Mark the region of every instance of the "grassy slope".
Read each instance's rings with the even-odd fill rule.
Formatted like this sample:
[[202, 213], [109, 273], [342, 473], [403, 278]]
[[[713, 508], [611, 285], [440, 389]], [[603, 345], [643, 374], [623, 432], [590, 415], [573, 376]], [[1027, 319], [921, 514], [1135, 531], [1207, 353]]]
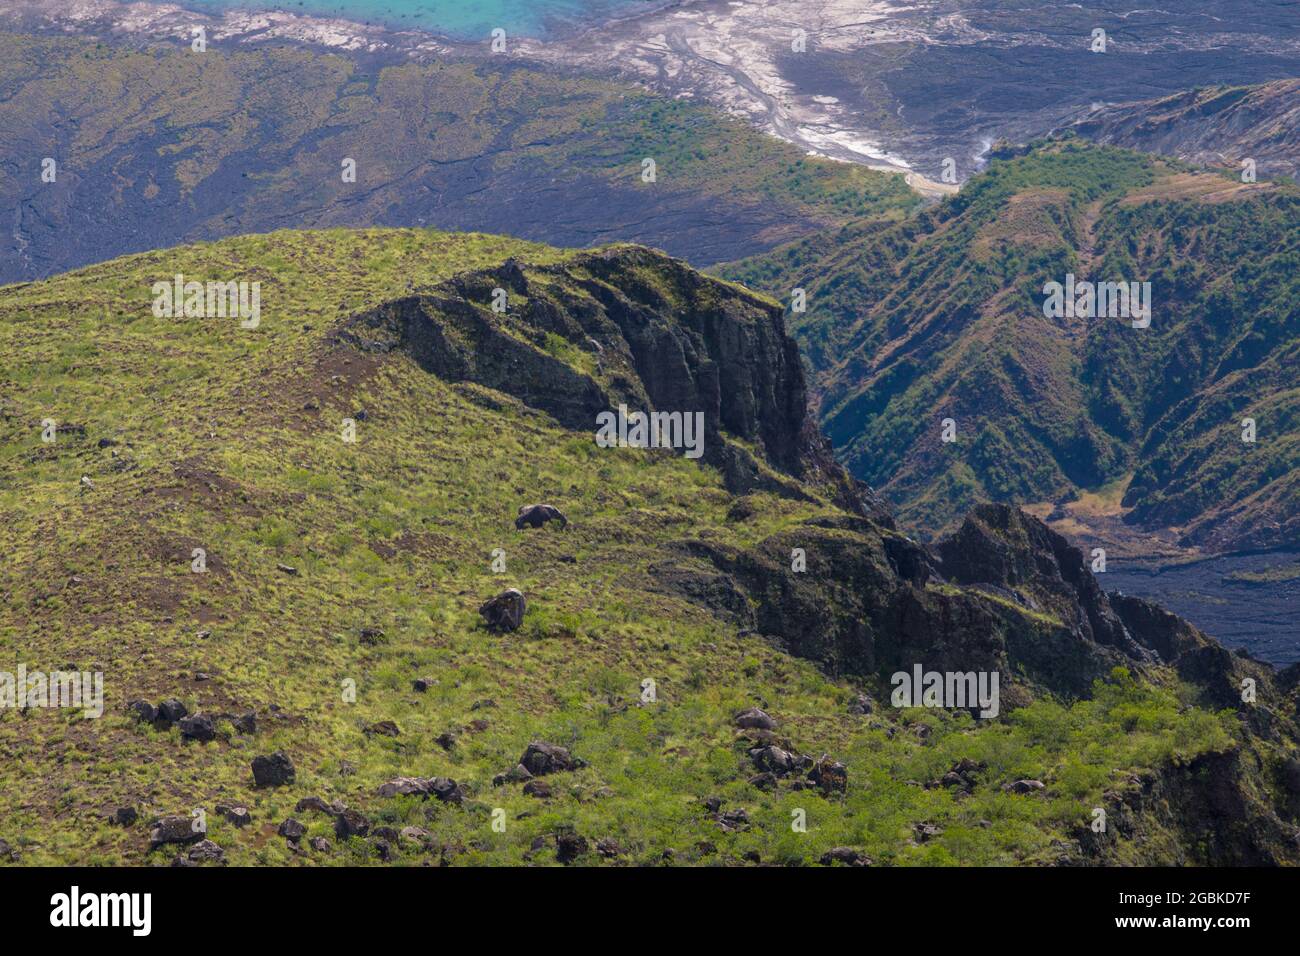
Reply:
[[[850, 469], [897, 501], [906, 520], [933, 531], [948, 526], [976, 500], [1059, 501], [1136, 476], [1123, 502], [1147, 528], [1181, 528], [1188, 543], [1215, 548], [1277, 545], [1287, 538], [1300, 514], [1300, 445], [1296, 441], [1294, 285], [1300, 200], [1292, 188], [1263, 183], [1254, 188], [1119, 150], [1056, 144], [991, 166], [956, 197], [919, 220], [896, 226], [867, 223], [808, 239], [719, 271], [785, 298], [796, 285], [808, 289], [809, 309], [792, 324], [818, 376], [824, 426]], [[1070, 272], [1082, 278], [1151, 280], [1154, 326], [1139, 337], [1117, 320], [1072, 323], [1045, 319], [1041, 313], [1043, 283]], [[1260, 443], [1243, 446], [1235, 422], [1248, 414], [1259, 421]], [[940, 445], [938, 420], [951, 415], [960, 425], [957, 445]]]
[[[384, 822], [421, 824], [464, 852], [455, 862], [519, 863], [534, 837], [569, 823], [590, 839], [614, 837], [634, 861], [655, 862], [671, 847], [678, 863], [736, 861], [752, 849], [766, 861], [809, 862], [839, 843], [862, 848], [879, 863], [1001, 863], [1053, 860], [1052, 840], [1083, 823], [1115, 774], [1224, 745], [1232, 722], [1180, 705], [1177, 689], [1149, 690], [1121, 680], [1068, 709], [1045, 699], [995, 724], [934, 711], [893, 711], [865, 718], [845, 713], [851, 690], [753, 636], [739, 636], [694, 606], [647, 590], [646, 570], [667, 542], [692, 534], [743, 545], [812, 515], [822, 506], [760, 496], [755, 517], [740, 525], [725, 520], [731, 499], [712, 470], [631, 451], [607, 452], [515, 404], [441, 382], [402, 358], [331, 352], [323, 340], [333, 319], [421, 284], [512, 255], [540, 263], [564, 254], [511, 240], [399, 230], [254, 235], [119, 260], [40, 283], [0, 289], [0, 520], [8, 531], [0, 578], [0, 667], [103, 669], [109, 705], [102, 721], [48, 711], [0, 712], [0, 833], [31, 863], [168, 861], [170, 851], [146, 857], [146, 829], [107, 826], [101, 812], [132, 803], [145, 817], [206, 807], [211, 835], [236, 863], [283, 863], [295, 858], [273, 829], [305, 794], [340, 797]], [[801, 751], [830, 752], [849, 766], [848, 796], [827, 801], [813, 792], [766, 794], [744, 783], [753, 771], [732, 734], [731, 714], [761, 699]], [[263, 324], [250, 333], [230, 321], [153, 319], [148, 286], [178, 271], [190, 276], [262, 279]], [[133, 723], [122, 711], [128, 699], [172, 697], [208, 713], [258, 711], [261, 729], [256, 739], [229, 732], [206, 746]], [[544, 803], [489, 783], [537, 736], [570, 746], [590, 766], [552, 779], [558, 796]], [[397, 774], [452, 775], [470, 791], [465, 809], [374, 797], [375, 786]], [[531, 603], [523, 631], [496, 637], [477, 628], [477, 603], [506, 585], [524, 588]], [[909, 784], [938, 777], [964, 755], [990, 764], [972, 799]], [[298, 783], [280, 790], [254, 791], [248, 761], [280, 747], [297, 763]], [[569, 531], [514, 532], [511, 517], [521, 501], [556, 502], [573, 520]], [[751, 812], [753, 830], [724, 834], [698, 803], [714, 793]], [[998, 785], [1025, 776], [1048, 782], [1048, 798], [1007, 796]], [[256, 823], [241, 832], [214, 814], [217, 802], [248, 805]], [[357, 840], [317, 862], [373, 861], [373, 850]], [[86, 428], [43, 445], [38, 424], [45, 417]], [[364, 407], [358, 444], [340, 442], [339, 421]], [[911, 827], [921, 820], [942, 825], [942, 835], [918, 845]], [[207, 548], [210, 573], [189, 573], [190, 549]], [[366, 736], [364, 726], [395, 719], [400, 737]], [[642, 679], [657, 681], [659, 703], [636, 706]], [[325, 817], [305, 813], [310, 835], [334, 836]], [[428, 694], [413, 693], [410, 680], [427, 674], [440, 681]], [[385, 643], [361, 644], [360, 626], [382, 627]], [[808, 810], [808, 833], [791, 832], [793, 808]], [[491, 573], [490, 552], [506, 549], [508, 573]], [[489, 811], [507, 809], [507, 832], [491, 831]], [[450, 754], [433, 742], [446, 730], [461, 732]], [[341, 683], [356, 681], [356, 703], [342, 701]]]

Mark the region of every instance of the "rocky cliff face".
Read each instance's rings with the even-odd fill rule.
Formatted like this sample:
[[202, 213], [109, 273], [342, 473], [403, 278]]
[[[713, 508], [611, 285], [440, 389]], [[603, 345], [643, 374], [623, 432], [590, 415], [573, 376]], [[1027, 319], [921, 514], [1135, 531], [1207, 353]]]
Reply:
[[338, 338], [366, 350], [406, 350], [423, 369], [450, 381], [470, 381], [512, 395], [569, 428], [595, 433], [599, 414], [625, 405], [629, 412], [702, 413], [704, 427], [703, 460], [723, 472], [728, 488], [737, 494], [761, 488], [791, 497], [807, 497], [803, 485], [815, 486], [857, 512], [872, 507], [870, 497], [836, 465], [808, 412], [808, 394], [796, 344], [786, 335], [780, 307], [738, 288], [703, 276], [680, 261], [647, 249], [627, 247], [578, 257], [556, 266], [525, 266], [512, 260], [495, 269], [464, 273], [432, 289], [396, 299], [343, 322]]

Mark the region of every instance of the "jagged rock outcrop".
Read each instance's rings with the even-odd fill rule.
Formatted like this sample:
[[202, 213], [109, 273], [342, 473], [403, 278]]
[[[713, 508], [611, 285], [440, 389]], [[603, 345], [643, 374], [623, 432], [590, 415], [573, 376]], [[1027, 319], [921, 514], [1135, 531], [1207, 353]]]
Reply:
[[[509, 260], [497, 269], [463, 273], [429, 291], [397, 299], [343, 321], [337, 340], [368, 351], [406, 350], [423, 369], [450, 381], [469, 381], [512, 395], [531, 407], [545, 411], [565, 427], [595, 433], [597, 415], [625, 405], [629, 411], [703, 413], [703, 461], [720, 469], [729, 490], [739, 494], [760, 488], [795, 498], [808, 497], [804, 485], [820, 486], [841, 505], [888, 520], [886, 507], [838, 466], [808, 412], [808, 393], [796, 343], [786, 335], [781, 308], [755, 294], [700, 274], [682, 262], [645, 248], [622, 247], [576, 256], [559, 265], [533, 266]], [[492, 309], [497, 289], [505, 291], [504, 313]]]
[[[864, 517], [820, 518], [771, 536], [749, 549], [728, 548], [711, 541], [679, 541], [676, 556], [649, 569], [653, 588], [685, 598], [742, 628], [772, 637], [793, 654], [815, 661], [830, 674], [886, 679], [917, 664], [939, 671], [998, 671], [1005, 704], [1015, 706], [1044, 691], [1069, 698], [1084, 697], [1117, 666], [1142, 674], [1164, 664], [1201, 691], [1206, 707], [1240, 707], [1243, 679], [1252, 678], [1261, 695], [1281, 696], [1270, 667], [1232, 653], [1181, 619], [1145, 601], [1103, 591], [1081, 552], [1035, 517], [1004, 505], [983, 505], [971, 513], [956, 533], [931, 550]], [[1267, 733], [1269, 707], [1248, 709], [1253, 728]], [[804, 570], [794, 570], [796, 550], [804, 553]]]

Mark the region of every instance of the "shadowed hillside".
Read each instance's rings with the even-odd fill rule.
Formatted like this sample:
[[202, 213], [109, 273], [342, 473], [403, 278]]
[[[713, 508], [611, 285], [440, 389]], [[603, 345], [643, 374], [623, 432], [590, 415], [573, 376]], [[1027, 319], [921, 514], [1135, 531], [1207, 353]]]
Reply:
[[[1300, 534], [1300, 400], [1296, 278], [1300, 255], [1300, 194], [1286, 183], [1250, 183], [1115, 149], [1090, 148], [1068, 140], [1004, 152], [956, 197], [904, 224], [865, 222], [793, 244], [718, 271], [790, 302], [794, 288], [806, 289], [807, 312], [793, 315], [792, 328], [809, 358], [823, 426], [849, 470], [897, 504], [904, 521], [934, 533], [952, 528], [976, 500], [1025, 503], [1079, 541], [1118, 545], [1146, 554], [1179, 547], [1215, 551], [1286, 546]], [[1151, 316], [1146, 329], [1122, 316], [1046, 315], [1047, 284], [1078, 282], [1149, 283]], [[1244, 441], [1246, 418], [1254, 422], [1253, 442]]]

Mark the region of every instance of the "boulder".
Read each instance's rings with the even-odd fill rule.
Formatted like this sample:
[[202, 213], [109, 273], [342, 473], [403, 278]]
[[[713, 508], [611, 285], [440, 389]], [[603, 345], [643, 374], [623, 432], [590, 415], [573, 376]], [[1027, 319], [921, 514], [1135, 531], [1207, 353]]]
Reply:
[[174, 815], [160, 818], [155, 824], [150, 835], [150, 850], [169, 843], [193, 843], [205, 838], [205, 832], [195, 829], [196, 820], [189, 816]]
[[208, 716], [196, 714], [182, 718], [179, 723], [180, 732], [182, 740], [193, 740], [205, 742], [215, 739], [216, 731], [213, 721]]
[[514, 631], [521, 627], [526, 610], [526, 600], [520, 591], [512, 588], [502, 592], [480, 605], [479, 612], [490, 631]]
[[257, 729], [256, 715], [252, 712], [248, 712], [235, 718], [232, 723], [235, 730], [239, 733], [247, 735], [252, 735], [256, 733]]
[[540, 776], [553, 773], [574, 770], [581, 766], [581, 762], [572, 757], [569, 751], [564, 747], [541, 741], [534, 741], [529, 744], [520, 760], [520, 764], [533, 776]]
[[575, 833], [564, 832], [557, 835], [556, 840], [556, 860], [563, 864], [571, 863], [588, 852], [588, 841], [583, 837]]
[[497, 775], [493, 779], [493, 786], [500, 786], [507, 783], [512, 783], [525, 782], [532, 779], [533, 775], [528, 769], [521, 764], [518, 764], [510, 770]]
[[179, 721], [187, 715], [188, 711], [183, 703], [175, 699], [168, 699], [158, 704], [156, 722], [161, 726], [166, 728]]
[[550, 784], [544, 780], [535, 778], [527, 782], [524, 786], [522, 792], [526, 795], [541, 799], [551, 798], [552, 792]]
[[808, 774], [807, 779], [816, 784], [823, 794], [844, 793], [847, 789], [847, 770], [844, 764], [824, 756], [816, 762]]
[[234, 807], [217, 807], [218, 813], [226, 820], [236, 827], [241, 828], [250, 825], [252, 822], [251, 814], [247, 808], [240, 806]]
[[353, 836], [364, 836], [369, 832], [370, 826], [369, 821], [363, 814], [353, 809], [347, 809], [336, 815], [334, 827], [336, 836], [342, 840]]
[[189, 861], [195, 863], [209, 862], [218, 863], [225, 863], [225, 854], [223, 848], [211, 840], [203, 839], [190, 848], [187, 855]]
[[288, 840], [297, 843], [306, 833], [306, 827], [294, 818], [288, 818], [279, 825], [278, 834]]
[[732, 832], [750, 829], [751, 824], [746, 810], [738, 808], [721, 813], [718, 817], [718, 824], [725, 832]]
[[295, 769], [289, 757], [282, 751], [278, 751], [269, 755], [261, 755], [254, 758], [251, 765], [255, 784], [260, 787], [285, 785], [294, 781]]
[[138, 814], [135, 808], [131, 806], [125, 806], [115, 809], [108, 817], [108, 821], [112, 824], [122, 826], [129, 826], [135, 823], [138, 818]]
[[142, 699], [137, 699], [127, 703], [127, 711], [138, 721], [151, 724], [157, 720], [157, 709], [150, 703]]
[[735, 725], [741, 728], [766, 730], [770, 731], [775, 730], [777, 726], [776, 721], [763, 711], [755, 707], [742, 712], [734, 718]]
[[1006, 784], [1002, 788], [1004, 792], [1022, 795], [1028, 794], [1044, 790], [1045, 786], [1040, 780], [1022, 779]]
[[368, 735], [377, 735], [391, 737], [396, 737], [400, 735], [400, 730], [394, 721], [390, 720], [382, 720], [370, 725], [366, 727], [364, 732]]
[[547, 504], [529, 504], [520, 507], [515, 522], [516, 529], [521, 530], [526, 527], [539, 528], [549, 521], [557, 521], [562, 529], [567, 527], [567, 518], [559, 509]]
[[831, 866], [837, 864], [849, 866], [869, 866], [872, 862], [866, 857], [851, 847], [839, 846], [831, 849], [822, 855], [819, 862], [824, 866]]
[[775, 774], [779, 776], [785, 776], [797, 771], [810, 764], [809, 758], [794, 754], [774, 745], [751, 748], [748, 753], [758, 770]]

